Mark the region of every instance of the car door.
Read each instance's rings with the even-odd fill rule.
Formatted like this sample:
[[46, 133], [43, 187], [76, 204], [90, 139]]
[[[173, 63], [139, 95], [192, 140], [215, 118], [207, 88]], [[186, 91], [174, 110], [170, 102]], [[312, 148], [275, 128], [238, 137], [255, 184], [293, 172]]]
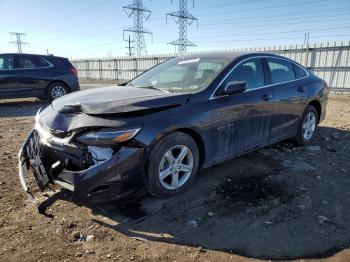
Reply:
[[17, 77], [18, 89], [23, 96], [40, 96], [44, 94], [47, 81], [47, 72], [46, 72], [50, 65], [48, 62], [42, 59], [38, 56], [24, 55], [17, 55], [15, 64], [16, 72]]
[[7, 54], [3, 54], [5, 55], [0, 55], [0, 97], [3, 98], [9, 97], [16, 96], [16, 90], [17, 86], [16, 77], [14, 70], [14, 59], [13, 55]]
[[[218, 162], [261, 146], [268, 144], [269, 140], [271, 122], [273, 111], [273, 96], [271, 87], [266, 86], [266, 71], [260, 58], [250, 58], [235, 66], [222, 82], [209, 101], [212, 114], [212, 138], [214, 143], [213, 156], [214, 162]], [[246, 90], [242, 92], [230, 95], [217, 95], [224, 88], [226, 84], [233, 81], [246, 81]]]
[[278, 58], [266, 58], [266, 62], [269, 75], [269, 79], [275, 99], [275, 112], [272, 120], [271, 137], [273, 142], [287, 138], [295, 135], [298, 127], [300, 118], [307, 103], [308, 97], [306, 87], [304, 81], [301, 79], [297, 79], [294, 71], [293, 63], [287, 60]]

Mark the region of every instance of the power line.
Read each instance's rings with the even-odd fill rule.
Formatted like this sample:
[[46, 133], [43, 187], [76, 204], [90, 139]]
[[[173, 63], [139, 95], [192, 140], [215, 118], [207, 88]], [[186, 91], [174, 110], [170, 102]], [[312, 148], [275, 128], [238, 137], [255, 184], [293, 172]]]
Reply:
[[143, 6], [142, 0], [133, 0], [133, 4], [128, 5], [123, 7], [128, 17], [134, 16], [133, 17], [133, 27], [128, 28], [123, 30], [123, 40], [124, 38], [124, 32], [129, 32], [133, 33], [133, 38], [134, 48], [137, 56], [147, 55], [146, 43], [145, 42], [144, 34], [152, 34], [149, 30], [145, 29], [143, 25], [143, 19], [148, 20], [151, 14], [150, 10]]
[[[40, 34], [43, 35], [47, 35], [64, 31], [72, 31], [70, 30], [77, 31], [81, 31], [80, 27], [85, 27], [86, 25], [89, 26], [89, 30], [92, 28], [88, 25], [94, 22], [103, 20], [110, 17], [114, 17], [115, 19], [115, 11], [112, 12], [114, 13], [110, 13], [100, 16], [96, 17], [92, 19], [89, 18], [89, 20], [82, 23], [75, 23], [73, 27], [71, 25], [48, 31], [42, 31], [44, 32]], [[119, 19], [118, 17], [118, 22], [122, 22], [120, 21], [125, 20], [127, 19]], [[101, 26], [105, 25], [107, 24], [105, 23], [98, 25]], [[117, 23], [115, 22], [117, 21], [112, 21], [113, 24]], [[106, 23], [108, 24], [110, 24], [111, 23]]]
[[18, 53], [22, 53], [22, 48], [24, 45], [28, 45], [28, 43], [21, 40], [22, 35], [24, 37], [26, 34], [18, 32], [10, 32], [8, 33], [12, 36], [15, 36], [16, 37], [16, 41], [12, 41], [8, 43], [14, 45], [17, 45], [18, 51]]
[[[271, 11], [271, 9], [293, 6], [300, 5], [298, 6], [302, 5], [314, 3], [324, 2], [330, 0], [312, 0], [314, 1], [310, 1], [306, 2], [306, 1], [291, 3], [287, 4], [283, 4], [271, 6], [258, 7], [242, 9], [241, 10], [239, 9], [234, 10], [234, 12], [238, 14], [239, 13], [254, 11], [260, 10], [264, 10], [269, 9], [267, 10]], [[216, 15], [219, 13], [215, 12], [212, 12], [208, 13], [202, 13], [202, 15], [208, 16], [212, 15]], [[221, 12], [220, 11], [220, 15], [225, 14], [232, 14], [233, 11], [229, 10], [231, 11]], [[234, 7], [234, 5], [231, 6]]]
[[[272, 12], [267, 15], [259, 16], [254, 15], [252, 16], [247, 16], [239, 17], [235, 16], [235, 18], [231, 20], [223, 19], [217, 20], [213, 20], [211, 19], [209, 23], [201, 23], [201, 25], [216, 25], [225, 22], [225, 24], [237, 24], [238, 21], [242, 21], [246, 24], [251, 22], [272, 21], [290, 20], [292, 19], [315, 18], [321, 17], [322, 18], [326, 18], [330, 17], [334, 18], [334, 15], [345, 15], [349, 13], [350, 11], [343, 8], [339, 9], [338, 7], [337, 9], [333, 9], [327, 10], [327, 13], [325, 14], [325, 10], [317, 10], [317, 12], [307, 12], [307, 14], [297, 14], [288, 12], [286, 13], [278, 13]], [[340, 11], [338, 12], [330, 12], [332, 11]], [[277, 17], [277, 15], [279, 16], [281, 17]]]
[[[344, 8], [335, 8], [331, 9], [327, 9], [327, 13], [325, 13], [325, 10], [321, 10], [307, 11], [308, 16], [300, 16], [300, 13], [296, 17], [294, 13], [288, 12], [281, 13], [271, 12], [267, 15], [259, 16], [253, 15], [255, 16], [244, 16], [238, 17], [240, 16], [235, 15], [233, 19], [210, 20], [210, 23], [201, 23], [201, 25], [205, 25], [207, 27], [213, 26], [217, 27], [219, 25], [221, 29], [222, 26], [233, 25], [237, 25], [236, 29], [243, 28], [248, 28], [252, 27], [250, 23], [258, 23], [258, 25], [262, 25], [266, 22], [270, 22], [285, 21], [287, 22], [286, 26], [289, 25], [291, 20], [295, 20], [299, 23], [306, 23], [304, 22], [298, 20], [308, 18], [308, 22], [317, 17], [323, 18], [317, 20], [318, 25], [319, 24], [326, 21], [327, 18], [329, 18], [333, 21], [339, 20], [341, 16], [348, 15], [349, 10], [344, 11]], [[164, 29], [157, 32], [168, 31], [165, 27]], [[319, 16], [311, 15], [309, 14], [320, 14]], [[282, 16], [282, 18], [275, 18], [278, 16]], [[341, 20], [344, 20], [348, 17], [346, 17]], [[334, 12], [336, 11], [342, 11], [340, 12]], [[284, 17], [288, 15], [288, 18]], [[267, 24], [271, 26], [271, 23]], [[232, 30], [231, 26], [229, 30]], [[235, 33], [239, 31], [235, 31]], [[295, 16], [289, 16], [294, 15]]]
[[[203, 5], [195, 9], [198, 10], [202, 10], [222, 8], [227, 8], [227, 1], [225, 2], [224, 3], [220, 5], [216, 4], [210, 5]], [[261, 0], [250, 0], [248, 1], [243, 1], [238, 3], [234, 3], [235, 8], [236, 7], [240, 5], [248, 4], [256, 2], [261, 2]]]
[[[290, 33], [305, 32], [306, 30], [315, 31], [322, 31], [338, 29], [345, 28], [349, 28], [349, 26], [345, 26], [343, 27], [334, 27], [315, 29], [296, 30], [277, 32], [266, 33], [246, 34], [235, 34], [233, 37], [229, 38], [222, 39], [218, 42], [226, 42], [231, 41], [233, 42], [237, 40], [238, 41], [242, 41], [242, 40], [237, 37], [244, 36], [265, 35], [275, 35], [278, 37], [273, 39], [269, 38], [268, 40], [272, 40], [285, 39], [277, 34], [281, 34]], [[122, 41], [118, 40], [116, 41], [110, 41], [95, 45], [88, 48], [95, 48], [107, 45], [117, 43]], [[154, 42], [161, 43], [167, 39], [159, 39], [159, 38]], [[212, 35], [212, 37], [218, 38], [222, 38], [223, 36]], [[292, 39], [299, 39], [302, 37], [292, 37]], [[243, 40], [246, 41], [253, 41], [257, 39], [252, 38], [254, 39], [247, 40]], [[204, 38], [197, 38], [199, 42], [203, 42], [200, 40]], [[208, 37], [204, 37], [205, 40]], [[207, 42], [211, 42], [213, 40], [211, 40]], [[288, 39], [290, 38], [289, 36]]]
[[[198, 26], [198, 19], [192, 15], [192, 14], [187, 11], [187, 0], [178, 0], [179, 2], [179, 11], [166, 14], [166, 20], [168, 16], [169, 16], [173, 17], [175, 21], [179, 26], [179, 38], [176, 40], [169, 43], [178, 47], [178, 51], [181, 55], [187, 52], [187, 47], [190, 46], [196, 46], [194, 43], [187, 39], [187, 26], [192, 24], [194, 22], [192, 21], [197, 21], [197, 28]], [[193, 1], [193, 6], [194, 4], [194, 0]]]
[[80, 10], [70, 15], [66, 16], [65, 17], [58, 20], [54, 22], [43, 26], [44, 28], [51, 25], [55, 25], [62, 22], [74, 17], [81, 14], [96, 8], [97, 7], [102, 5], [106, 2], [111, 0], [103, 0], [93, 5]]
[[[273, 26], [276, 25], [276, 21], [268, 21], [270, 22], [266, 23], [261, 22], [254, 26], [245, 24], [246, 25], [239, 25], [239, 28], [253, 28], [251, 27], [257, 28], [269, 26]], [[284, 23], [278, 23], [279, 26], [283, 25], [288, 26], [301, 24], [305, 24], [306, 23], [305, 19], [304, 21], [299, 21], [291, 22], [287, 21]], [[329, 21], [328, 20], [332, 22], [333, 21], [340, 20], [335, 18], [330, 18], [328, 19], [321, 19], [323, 20], [319, 22]], [[203, 25], [210, 26], [217, 26], [217, 24], [205, 24]], [[342, 22], [345, 19], [341, 19]]]
[[[242, 42], [261, 41], [268, 41], [275, 40], [277, 39], [275, 38], [252, 38], [250, 39], [233, 39], [232, 42]], [[313, 35], [313, 38], [322, 38], [341, 37], [349, 37], [350, 35], [350, 34], [336, 34], [332, 35]], [[198, 42], [209, 43], [218, 43], [223, 42], [227, 43], [228, 40], [208, 40], [202, 41], [198, 40]], [[297, 39], [301, 40], [305, 39], [301, 36], [299, 37], [285, 37], [279, 38], [276, 40], [288, 40]]]
[[[74, 34], [72, 35], [55, 38], [47, 40], [48, 41], [56, 41], [67, 40], [67, 37], [71, 38], [69, 39], [75, 38], [78, 36], [90, 35], [94, 32], [97, 31], [97, 33], [94, 33], [93, 36], [101, 35], [105, 33], [108, 33], [119, 30], [123, 28], [123, 26], [115, 27], [105, 30], [100, 30], [101, 28], [105, 28], [105, 26], [111, 24], [115, 24], [115, 21], [112, 21], [112, 22], [94, 27], [89, 28], [89, 31], [83, 31], [78, 34]], [[78, 40], [81, 39], [86, 39], [84, 38], [79, 37]]]
[[[340, 9], [338, 8], [334, 9], [327, 9], [327, 13], [325, 14], [325, 10], [320, 10], [308, 11], [308, 14], [314, 13], [318, 13], [322, 12], [322, 14], [317, 17], [322, 17], [323, 19], [320, 21], [324, 21], [325, 16], [326, 17], [331, 16], [333, 21], [334, 17], [335, 14], [338, 19], [339, 19], [339, 15], [345, 15], [345, 13], [334, 13], [330, 11], [347, 10], [343, 8]], [[113, 31], [116, 29], [100, 31], [100, 28], [104, 28], [105, 30], [105, 26], [111, 24], [116, 24], [114, 23], [116, 22], [112, 21], [110, 22], [99, 25], [92, 27], [89, 28], [89, 31], [80, 30], [79, 34], [78, 35], [90, 34], [91, 33], [91, 29], [96, 29], [100, 32], [97, 33], [97, 35], [103, 34], [101, 33]], [[246, 16], [241, 19], [245, 19], [245, 23], [252, 21], [253, 22], [258, 22], [257, 18], [263, 19], [263, 22], [272, 21], [283, 21], [281, 20], [289, 21], [289, 18], [277, 19], [266, 19], [267, 16]], [[93, 21], [98, 20], [99, 17], [94, 19], [83, 24], [77, 24], [73, 27], [69, 28], [75, 29], [80, 26], [84, 26], [89, 23]], [[207, 23], [201, 24], [208, 26], [215, 26], [222, 22], [223, 21], [218, 21], [218, 22], [211, 20], [214, 23]], [[287, 15], [291, 14], [290, 12], [286, 13], [279, 13], [271, 12], [273, 13], [269, 13], [269, 17], [276, 15]], [[48, 40], [49, 41], [53, 41], [66, 40], [68, 36], [63, 36], [65, 37], [61, 37]], [[292, 19], [295, 19], [308, 18], [309, 16], [305, 16], [301, 17], [295, 17]], [[234, 22], [228, 23], [225, 20], [225, 24], [237, 24]], [[75, 38], [77, 37], [77, 34], [72, 34], [72, 37]], [[235, 16], [235, 20], [241, 18], [236, 16]], [[310, 20], [312, 17], [316, 17], [317, 16], [310, 16]], [[244, 26], [247, 27], [246, 23]], [[259, 21], [259, 25], [261, 24]], [[248, 19], [251, 18], [253, 19]]]
[[[311, 31], [321, 31], [325, 30], [344, 29], [349, 28], [349, 26], [345, 26], [335, 27], [340, 23], [337, 21], [343, 21], [344, 19], [330, 17], [326, 19], [322, 19], [321, 23], [331, 26], [326, 28], [319, 28], [319, 26], [314, 29], [312, 27], [304, 28], [301, 30], [276, 31], [273, 27], [269, 30], [273, 32], [267, 32], [259, 33], [259, 28], [263, 27], [267, 27], [275, 25], [277, 21], [266, 23], [261, 22], [257, 25], [244, 25], [240, 26], [241, 30], [238, 30], [232, 33], [232, 27], [226, 28], [222, 28], [221, 35], [212, 34], [206, 27], [206, 34], [210, 34], [211, 38], [224, 37], [229, 37], [227, 36], [234, 37], [254, 35], [274, 35], [278, 36], [278, 34], [305, 32], [306, 30]], [[279, 26], [284, 26], [282, 27], [286, 28], [291, 26], [293, 29], [295, 25], [302, 24], [306, 24], [310, 25], [310, 21], [300, 21], [296, 20], [296, 21], [292, 23], [288, 21], [285, 23], [278, 22]], [[207, 36], [202, 36], [201, 38], [207, 38]], [[329, 22], [335, 22], [336, 24], [331, 23]], [[162, 39], [165, 40], [167, 39]]]
[[[211, 35], [211, 37], [227, 39], [233, 39], [240, 36], [249, 36], [268, 35], [274, 35], [278, 37], [280, 35], [278, 34], [283, 34], [298, 33], [308, 31], [325, 31], [343, 29], [349, 29], [350, 27], [350, 26], [341, 26], [339, 27], [333, 27], [314, 29], [310, 29], [297, 30], [281, 31], [267, 32], [261, 33], [257, 33], [239, 34], [235, 34], [228, 37], [228, 34], [222, 35]], [[199, 37], [196, 39], [200, 39], [204, 38], [207, 39], [207, 37]]]

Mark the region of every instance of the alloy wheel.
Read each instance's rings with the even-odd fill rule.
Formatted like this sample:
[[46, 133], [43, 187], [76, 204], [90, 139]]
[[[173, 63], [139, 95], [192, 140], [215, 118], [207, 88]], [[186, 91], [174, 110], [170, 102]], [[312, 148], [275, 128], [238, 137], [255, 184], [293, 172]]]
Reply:
[[194, 160], [192, 151], [187, 146], [183, 145], [176, 145], [167, 151], [162, 158], [160, 162], [159, 169], [159, 180], [162, 186], [167, 189], [174, 190], [179, 188], [185, 184], [188, 180], [191, 175], [194, 165]]
[[305, 140], [309, 140], [312, 137], [316, 127], [316, 116], [314, 112], [310, 112], [305, 116], [303, 124], [303, 137]]
[[65, 88], [63, 86], [57, 85], [52, 88], [51, 93], [53, 99], [56, 99], [63, 96], [67, 93]]

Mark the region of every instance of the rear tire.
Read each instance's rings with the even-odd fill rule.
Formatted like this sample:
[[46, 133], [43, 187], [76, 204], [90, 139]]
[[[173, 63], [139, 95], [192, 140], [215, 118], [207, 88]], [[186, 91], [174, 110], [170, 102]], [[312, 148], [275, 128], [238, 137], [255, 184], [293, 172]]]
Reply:
[[193, 181], [198, 170], [199, 164], [199, 152], [195, 141], [189, 136], [180, 132], [175, 132], [166, 136], [159, 141], [150, 152], [148, 166], [147, 165], [148, 187], [149, 191], [153, 196], [163, 198], [174, 196], [184, 191]]
[[297, 144], [302, 145], [306, 145], [310, 143], [315, 135], [318, 122], [318, 113], [315, 107], [311, 105], [308, 105], [305, 110], [299, 124], [297, 135], [294, 138], [294, 140]]
[[50, 101], [52, 101], [69, 93], [69, 88], [64, 84], [60, 82], [52, 82], [48, 87], [47, 92], [47, 96]]

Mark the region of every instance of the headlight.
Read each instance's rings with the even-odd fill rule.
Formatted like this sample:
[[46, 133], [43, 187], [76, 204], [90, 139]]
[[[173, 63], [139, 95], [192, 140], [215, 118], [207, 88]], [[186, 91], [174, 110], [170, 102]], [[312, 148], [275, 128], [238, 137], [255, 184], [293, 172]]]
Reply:
[[58, 137], [51, 133], [50, 133], [46, 127], [44, 127], [43, 123], [40, 122], [39, 117], [40, 111], [43, 109], [41, 108], [40, 108], [37, 113], [35, 117], [35, 130], [39, 133], [41, 142], [48, 145], [54, 144], [58, 145], [63, 146], [69, 143], [70, 139], [72, 138], [73, 134], [68, 136], [62, 137]]
[[140, 130], [140, 128], [136, 128], [138, 129], [133, 129], [117, 131], [101, 131], [82, 133], [84, 134], [78, 135], [75, 139], [75, 140], [86, 145], [96, 145], [94, 146], [103, 145], [112, 145], [129, 140], [135, 136]]

